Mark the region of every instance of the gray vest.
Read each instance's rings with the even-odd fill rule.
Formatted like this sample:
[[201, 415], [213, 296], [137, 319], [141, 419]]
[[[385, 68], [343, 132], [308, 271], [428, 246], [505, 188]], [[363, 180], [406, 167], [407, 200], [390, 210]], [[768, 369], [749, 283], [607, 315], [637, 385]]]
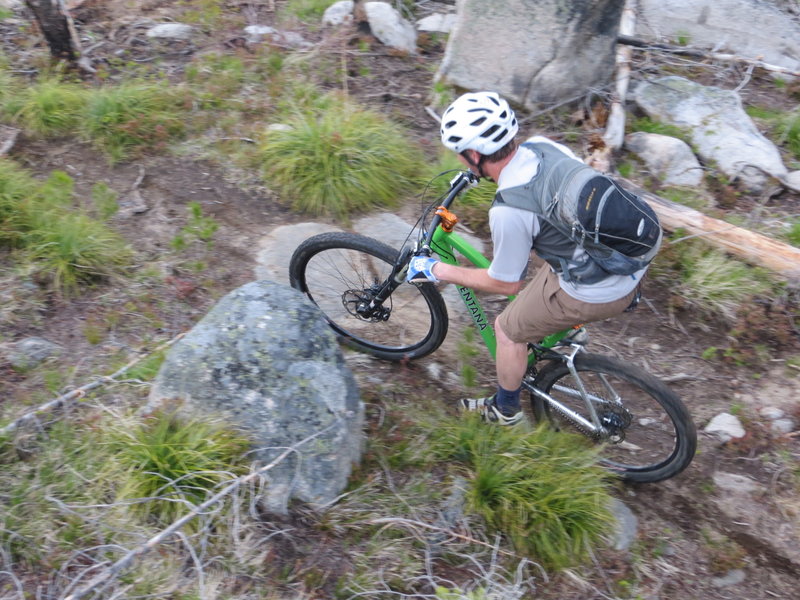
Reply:
[[584, 253], [579, 260], [573, 259], [578, 243], [556, 225], [558, 221], [556, 211], [560, 202], [575, 202], [582, 188], [597, 172], [587, 165], [568, 156], [548, 143], [525, 143], [521, 145], [536, 153], [540, 163], [538, 172], [528, 183], [497, 192], [493, 205], [505, 205], [530, 211], [539, 217], [540, 231], [533, 243], [533, 250], [568, 281], [573, 280], [588, 284], [598, 282], [610, 275], [600, 268]]

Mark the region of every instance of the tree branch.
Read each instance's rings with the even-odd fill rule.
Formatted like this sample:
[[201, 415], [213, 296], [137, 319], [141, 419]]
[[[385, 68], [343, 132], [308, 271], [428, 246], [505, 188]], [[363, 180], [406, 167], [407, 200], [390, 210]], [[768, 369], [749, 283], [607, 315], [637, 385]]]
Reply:
[[766, 63], [758, 58], [746, 57], [728, 53], [721, 53], [694, 48], [651, 42], [630, 36], [620, 34], [617, 39], [618, 43], [640, 49], [658, 51], [696, 58], [708, 59], [732, 62], [739, 62], [756, 66], [769, 71], [795, 76], [800, 76], [800, 71]]

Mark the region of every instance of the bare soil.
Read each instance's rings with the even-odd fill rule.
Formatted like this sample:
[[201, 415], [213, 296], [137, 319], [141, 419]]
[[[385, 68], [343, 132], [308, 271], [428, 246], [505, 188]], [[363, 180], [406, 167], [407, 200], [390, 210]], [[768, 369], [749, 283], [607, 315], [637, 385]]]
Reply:
[[[698, 456], [687, 471], [672, 480], [654, 485], [619, 485], [617, 494], [638, 518], [638, 539], [633, 551], [605, 551], [580, 578], [563, 575], [539, 584], [537, 598], [570, 599], [629, 597], [653, 599], [691, 598], [706, 600], [796, 598], [800, 567], [800, 507], [797, 478], [800, 434], [774, 434], [759, 413], [762, 407], [779, 407], [799, 420], [800, 378], [785, 362], [800, 351], [788, 308], [775, 301], [761, 305], [764, 318], [739, 334], [745, 351], [757, 342], [766, 345], [766, 356], [744, 354], [744, 364], [702, 358], [707, 347], [729, 348], [732, 328], [680, 307], [671, 291], [674, 283], [667, 272], [651, 277], [638, 311], [592, 326], [592, 350], [620, 355], [668, 381], [686, 402], [700, 430], [714, 415], [735, 410], [748, 429], [745, 438], [724, 444], [701, 431]], [[223, 294], [255, 278], [257, 243], [275, 227], [307, 220], [286, 208], [269, 190], [239, 186], [229, 167], [188, 156], [158, 155], [112, 166], [93, 149], [72, 139], [40, 141], [22, 138], [10, 156], [43, 177], [58, 168], [75, 179], [76, 196], [85, 202], [93, 185], [101, 180], [120, 193], [120, 210], [112, 222], [140, 254], [142, 264], [151, 267], [152, 276], [100, 286], [73, 300], [46, 296], [42, 304], [20, 305], [19, 318], [2, 324], [2, 341], [8, 343], [30, 336], [42, 336], [68, 349], [60, 361], [75, 368], [73, 379], [62, 383], [67, 387], [107, 366], [110, 356], [133, 349], [142, 350], [191, 327]], [[375, 43], [360, 61], [369, 69], [350, 69], [349, 94], [405, 123], [430, 144], [436, 144], [436, 125], [425, 110], [433, 70], [443, 51], [440, 43], [431, 42], [418, 58], [395, 56]], [[92, 58], [111, 57], [118, 48], [135, 48], [139, 56], [154, 56], [163, 51], [146, 46], [133, 33], [138, 17], [181, 19], [175, 2], [144, 2], [138, 15], [130, 15], [125, 2], [86, 2], [76, 11], [81, 26], [106, 40]], [[434, 362], [446, 372], [458, 372], [458, 364], [440, 352], [423, 364], [396, 365], [370, 361], [359, 377], [369, 387], [367, 376], [396, 377], [427, 392], [439, 385], [442, 402], [453, 402], [463, 390], [430, 375]], [[197, 243], [183, 253], [174, 253], [169, 244], [187, 222], [189, 202], [196, 202], [221, 225], [212, 247]], [[206, 32], [201, 43], [161, 57], [179, 73], [182, 64], [201, 51], [241, 51], [240, 28], [231, 26]], [[29, 405], [41, 400], [42, 373], [19, 374], [0, 362], [6, 401]], [[36, 38], [5, 26], [4, 51], [22, 66], [38, 51], [29, 47]], [[307, 542], [298, 542], [292, 559], [300, 566], [312, 564], [317, 553], [331, 544], [309, 528]], [[784, 193], [774, 198], [775, 210], [796, 210], [798, 196]], [[278, 26], [275, 15], [259, 4], [247, 18]], [[755, 95], [779, 93], [756, 76], [745, 92]], [[325, 32], [291, 25], [326, 49]], [[484, 357], [481, 361], [482, 383], [491, 384], [492, 365]], [[748, 212], [757, 199], [745, 198], [730, 210]], [[638, 589], [626, 592], [611, 581], [640, 581]], [[789, 336], [771, 335], [769, 328], [790, 332]], [[778, 105], [790, 102], [783, 96], [770, 101]], [[330, 564], [346, 571], [346, 560]], [[563, 130], [545, 131], [563, 139]], [[743, 581], [728, 582], [741, 571]], [[100, 342], [88, 333], [100, 330]]]

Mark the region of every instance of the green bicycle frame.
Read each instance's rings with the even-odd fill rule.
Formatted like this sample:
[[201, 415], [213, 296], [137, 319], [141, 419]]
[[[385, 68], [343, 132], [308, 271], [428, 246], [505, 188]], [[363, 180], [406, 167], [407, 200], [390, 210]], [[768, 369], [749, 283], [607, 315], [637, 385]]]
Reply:
[[[445, 231], [441, 226], [437, 226], [433, 234], [430, 246], [443, 263], [457, 265], [456, 251], [478, 268], [488, 268], [491, 262], [461, 236], [454, 232]], [[470, 314], [492, 358], [495, 359], [497, 342], [494, 330], [476, 296], [474, 290], [465, 286], [455, 285], [461, 298]], [[567, 329], [547, 336], [538, 345], [549, 349], [573, 330]], [[529, 357], [529, 364], [535, 362], [537, 356], [532, 352]], [[514, 296], [508, 296], [509, 300], [513, 300]]]

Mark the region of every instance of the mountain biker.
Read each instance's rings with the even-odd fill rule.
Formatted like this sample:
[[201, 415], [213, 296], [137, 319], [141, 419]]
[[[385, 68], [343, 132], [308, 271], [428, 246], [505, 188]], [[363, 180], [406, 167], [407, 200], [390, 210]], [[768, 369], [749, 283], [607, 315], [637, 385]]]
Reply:
[[[514, 113], [506, 101], [494, 92], [483, 91], [461, 95], [444, 111], [441, 122], [441, 138], [444, 145], [457, 153], [461, 162], [477, 175], [498, 183], [498, 193], [488, 214], [493, 246], [493, 260], [487, 269], [450, 265], [429, 257], [417, 257], [411, 261], [407, 276], [409, 282], [442, 281], [486, 292], [517, 296], [495, 320], [497, 343], [496, 359], [497, 391], [491, 397], [460, 400], [464, 409], [480, 413], [485, 420], [503, 425], [513, 425], [521, 420], [520, 395], [522, 381], [527, 369], [528, 343], [577, 324], [600, 320], [622, 313], [632, 302], [647, 267], [628, 275], [613, 275], [602, 271], [588, 283], [578, 281], [565, 273], [564, 264], [587, 264], [585, 250], [535, 212], [505, 204], [502, 199], [503, 193], [534, 193], [539, 180], [547, 181], [546, 163], [532, 148], [545, 143], [547, 152], [555, 150], [577, 160], [570, 149], [544, 137], [535, 136], [526, 141], [536, 146], [518, 145], [515, 139], [519, 126]], [[538, 267], [528, 283], [524, 286], [531, 250], [547, 261]]]

